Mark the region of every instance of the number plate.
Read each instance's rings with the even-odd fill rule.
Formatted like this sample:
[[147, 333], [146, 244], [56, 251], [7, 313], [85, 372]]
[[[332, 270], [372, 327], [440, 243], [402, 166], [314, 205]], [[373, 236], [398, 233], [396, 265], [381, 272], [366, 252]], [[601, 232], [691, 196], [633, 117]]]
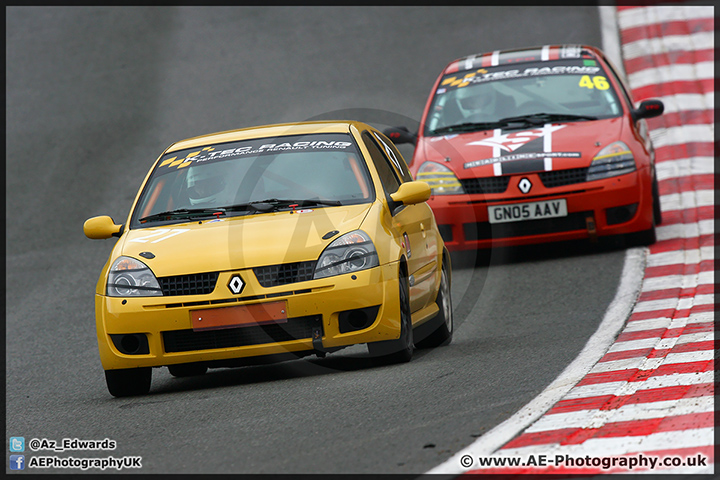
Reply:
[[287, 307], [285, 301], [238, 306], [201, 310], [191, 311], [192, 326], [194, 331], [220, 329], [240, 327], [254, 326], [273, 323], [287, 323]]
[[557, 200], [491, 206], [488, 207], [489, 223], [501, 223], [530, 220], [567, 216], [567, 210], [566, 199], [555, 199]]

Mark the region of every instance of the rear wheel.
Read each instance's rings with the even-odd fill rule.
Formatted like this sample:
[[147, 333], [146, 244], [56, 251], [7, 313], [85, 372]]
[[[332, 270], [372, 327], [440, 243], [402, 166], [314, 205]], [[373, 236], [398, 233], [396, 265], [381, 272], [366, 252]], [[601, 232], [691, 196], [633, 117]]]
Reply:
[[147, 394], [150, 390], [152, 371], [151, 367], [111, 370], [105, 370], [106, 383], [110, 394], [116, 397], [121, 397]]
[[372, 357], [378, 357], [381, 363], [401, 363], [411, 361], [413, 354], [413, 332], [409, 298], [409, 290], [407, 277], [401, 273], [399, 277], [399, 293], [400, 315], [401, 330], [399, 339], [395, 340], [384, 341], [368, 343], [368, 348], [369, 352]]
[[202, 375], [206, 373], [208, 369], [206, 366], [198, 364], [180, 364], [176, 365], [172, 365], [168, 366], [170, 374], [176, 377], [186, 377], [197, 376]]
[[453, 318], [452, 303], [450, 289], [449, 269], [445, 261], [443, 261], [440, 284], [436, 302], [439, 308], [439, 311], [435, 318], [431, 320], [433, 331], [422, 340], [416, 343], [417, 348], [432, 348], [440, 346], [447, 345], [451, 342], [453, 333]]

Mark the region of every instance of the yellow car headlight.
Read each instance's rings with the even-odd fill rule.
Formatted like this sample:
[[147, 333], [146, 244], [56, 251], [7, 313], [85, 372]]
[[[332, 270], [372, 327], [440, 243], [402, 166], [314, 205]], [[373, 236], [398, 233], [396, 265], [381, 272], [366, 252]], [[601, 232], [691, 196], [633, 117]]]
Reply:
[[587, 173], [586, 181], [590, 181], [605, 178], [626, 174], [636, 170], [636, 165], [632, 153], [626, 144], [621, 141], [617, 141], [603, 148], [593, 159]]
[[371, 268], [379, 265], [378, 255], [371, 239], [366, 233], [357, 229], [338, 238], [328, 245], [320, 256], [315, 269], [314, 279], [322, 278], [349, 273]]
[[425, 182], [431, 187], [433, 195], [462, 194], [465, 193], [461, 183], [451, 169], [438, 163], [432, 162], [425, 162], [420, 167], [417, 174], [417, 180]]
[[114, 261], [109, 271], [106, 290], [107, 295], [111, 297], [146, 296], [163, 296], [162, 290], [157, 279], [149, 267], [142, 262], [133, 258], [122, 256]]

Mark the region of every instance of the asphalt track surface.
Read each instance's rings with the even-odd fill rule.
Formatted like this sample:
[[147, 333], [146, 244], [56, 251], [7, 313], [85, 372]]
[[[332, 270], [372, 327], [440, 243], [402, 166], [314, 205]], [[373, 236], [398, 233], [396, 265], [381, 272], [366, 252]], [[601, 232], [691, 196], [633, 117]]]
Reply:
[[581, 245], [493, 251], [489, 256], [455, 256], [452, 293], [457, 328], [451, 346], [416, 353], [412, 363], [385, 367], [371, 366], [362, 345], [327, 356], [273, 365], [213, 370], [199, 378], [175, 379], [165, 369], [155, 370], [150, 395], [116, 400], [107, 392], [98, 355], [92, 298], [98, 274], [114, 242], [86, 240], [81, 225], [90, 216], [107, 214], [122, 223], [147, 169], [170, 142], [200, 134], [262, 124], [321, 118], [353, 118], [379, 126], [417, 123], [432, 83], [448, 61], [471, 53], [548, 43], [601, 43], [597, 7], [345, 7], [341, 8], [181, 7], [10, 7], [6, 9], [6, 373], [6, 436], [58, 440], [66, 438], [115, 440], [118, 448], [109, 452], [29, 452], [25, 454], [83, 458], [141, 456], [143, 469], [131, 473], [424, 473], [515, 413], [546, 387], [573, 360], [600, 323], [618, 285], [624, 257], [623, 248], [591, 248]]

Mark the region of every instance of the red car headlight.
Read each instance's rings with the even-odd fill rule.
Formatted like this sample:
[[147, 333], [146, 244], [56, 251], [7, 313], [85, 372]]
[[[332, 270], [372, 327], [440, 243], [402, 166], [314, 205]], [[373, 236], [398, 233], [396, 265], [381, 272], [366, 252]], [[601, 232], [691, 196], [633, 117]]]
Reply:
[[433, 195], [464, 194], [465, 193], [461, 183], [451, 169], [438, 163], [432, 162], [425, 162], [420, 167], [417, 174], [417, 180], [425, 182], [431, 187]]
[[626, 144], [621, 141], [616, 141], [602, 149], [593, 159], [587, 173], [586, 181], [601, 179], [630, 173], [636, 170], [636, 165], [632, 153]]

